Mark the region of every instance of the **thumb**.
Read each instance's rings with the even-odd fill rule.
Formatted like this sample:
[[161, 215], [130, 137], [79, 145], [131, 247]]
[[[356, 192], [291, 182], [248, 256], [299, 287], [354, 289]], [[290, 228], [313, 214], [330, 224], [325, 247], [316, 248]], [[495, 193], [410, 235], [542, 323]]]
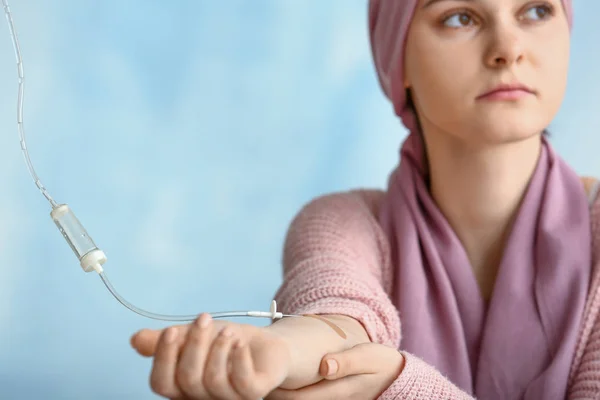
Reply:
[[132, 336], [130, 341], [131, 345], [139, 354], [143, 356], [150, 357], [154, 355], [157, 345], [163, 330], [159, 330], [143, 329]]
[[379, 345], [372, 343], [362, 343], [342, 352], [328, 354], [323, 357], [320, 367], [320, 373], [325, 379], [332, 380], [339, 379], [347, 376], [354, 375], [376, 373], [376, 367], [381, 361], [382, 356]]

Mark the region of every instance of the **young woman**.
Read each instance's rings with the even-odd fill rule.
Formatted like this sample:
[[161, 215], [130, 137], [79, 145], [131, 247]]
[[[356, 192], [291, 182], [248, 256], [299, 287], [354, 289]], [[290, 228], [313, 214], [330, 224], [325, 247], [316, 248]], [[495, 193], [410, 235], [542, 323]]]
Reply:
[[276, 297], [285, 313], [320, 314], [321, 318], [287, 318], [265, 328], [211, 321], [205, 314], [194, 324], [169, 328], [163, 332], [143, 331], [134, 336], [133, 345], [143, 354], [155, 356], [150, 386], [163, 397], [186, 399], [256, 399], [269, 393], [268, 399], [417, 399], [430, 398], [535, 399], [600, 398], [600, 372], [594, 367], [600, 360], [600, 328], [597, 324], [600, 281], [594, 250], [600, 248], [600, 241], [594, 240], [600, 207], [595, 202], [596, 182], [578, 177], [546, 141], [545, 132], [563, 100], [567, 79], [572, 8], [570, 0], [371, 0], [369, 12], [370, 35], [375, 64], [382, 88], [410, 133], [402, 147], [399, 166], [392, 172], [387, 191], [357, 191], [327, 195], [308, 204], [293, 221], [286, 241], [283, 284]]

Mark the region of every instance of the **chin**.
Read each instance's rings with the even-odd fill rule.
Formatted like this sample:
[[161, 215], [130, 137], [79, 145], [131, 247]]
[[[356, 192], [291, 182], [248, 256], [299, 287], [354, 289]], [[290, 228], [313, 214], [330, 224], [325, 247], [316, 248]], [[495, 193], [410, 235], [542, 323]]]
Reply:
[[469, 139], [485, 145], [496, 145], [512, 143], [529, 140], [541, 136], [544, 130], [548, 127], [550, 120], [545, 116], [537, 115], [534, 113], [515, 113], [511, 112], [509, 113], [496, 113], [496, 115], [488, 115], [481, 119], [476, 120], [476, 123], [465, 129], [465, 133], [469, 132]]
[[481, 147], [497, 146], [527, 141], [536, 138], [540, 139], [546, 127], [538, 126], [538, 124], [532, 125], [523, 124], [515, 126], [506, 122], [503, 124], [493, 124], [467, 128], [461, 132], [459, 140], [470, 146]]

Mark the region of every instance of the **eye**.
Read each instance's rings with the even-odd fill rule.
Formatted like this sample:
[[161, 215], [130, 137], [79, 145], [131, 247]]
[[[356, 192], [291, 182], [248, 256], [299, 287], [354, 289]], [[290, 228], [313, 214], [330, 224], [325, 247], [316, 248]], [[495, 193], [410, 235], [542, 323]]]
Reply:
[[539, 5], [530, 8], [525, 12], [524, 17], [529, 20], [536, 21], [544, 20], [548, 18], [553, 14], [553, 10], [551, 6], [547, 5]]
[[473, 25], [474, 21], [472, 17], [467, 13], [461, 11], [460, 13], [456, 13], [444, 19], [443, 22], [444, 25], [453, 28], [459, 28]]

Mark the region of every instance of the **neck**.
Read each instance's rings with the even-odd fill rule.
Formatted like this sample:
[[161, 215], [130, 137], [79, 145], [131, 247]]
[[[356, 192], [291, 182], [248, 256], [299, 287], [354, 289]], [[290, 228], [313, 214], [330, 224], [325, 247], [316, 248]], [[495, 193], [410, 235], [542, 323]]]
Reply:
[[463, 244], [474, 269], [481, 268], [497, 268], [506, 237], [538, 161], [541, 145], [540, 135], [517, 142], [474, 149], [452, 139], [447, 134], [434, 137], [426, 135], [430, 180], [430, 189], [433, 198]]

